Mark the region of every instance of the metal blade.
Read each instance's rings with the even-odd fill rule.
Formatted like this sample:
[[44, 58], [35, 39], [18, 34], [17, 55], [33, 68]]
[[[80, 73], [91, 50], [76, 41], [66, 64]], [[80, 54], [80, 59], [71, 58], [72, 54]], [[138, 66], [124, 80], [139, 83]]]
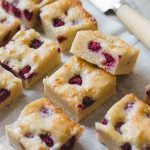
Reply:
[[114, 6], [119, 3], [120, 3], [121, 0], [89, 0], [89, 2], [91, 2], [93, 4], [103, 12], [103, 13], [111, 9], [114, 9]]

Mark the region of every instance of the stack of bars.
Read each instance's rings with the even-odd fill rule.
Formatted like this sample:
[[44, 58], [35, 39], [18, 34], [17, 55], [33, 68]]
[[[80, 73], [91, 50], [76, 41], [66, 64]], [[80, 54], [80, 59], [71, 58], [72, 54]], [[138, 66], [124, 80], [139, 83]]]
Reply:
[[128, 74], [132, 72], [136, 62], [138, 55], [139, 51], [135, 48], [129, 45], [117, 37], [115, 37], [108, 35], [104, 35], [98, 31], [86, 30], [88, 31], [81, 31], [77, 32], [77, 33], [71, 48], [71, 53], [76, 54], [72, 58], [51, 76], [44, 79], [44, 92], [46, 96], [50, 98], [52, 97], [55, 104], [59, 106], [71, 117], [77, 121], [79, 121], [102, 104], [103, 103], [114, 95], [116, 90], [116, 77], [113, 75], [119, 75]]
[[[23, 88], [29, 89], [40, 79], [60, 63], [60, 52], [70, 52], [75, 55], [51, 76], [47, 77], [43, 80], [44, 86], [44, 95], [50, 99], [44, 98], [31, 103], [25, 107], [16, 122], [11, 125], [6, 126], [6, 134], [11, 144], [18, 150], [46, 150], [50, 149], [57, 150], [71, 150], [74, 144], [82, 134], [83, 127], [76, 123], [81, 120], [105, 102], [115, 95], [116, 91], [116, 75], [130, 74], [133, 70], [139, 54], [139, 50], [128, 44], [119, 38], [109, 35], [105, 35], [98, 31], [96, 20], [83, 8], [80, 0], [6, 0], [1, 0], [0, 17], [0, 46], [4, 46], [0, 48], [0, 109], [3, 108], [22, 94]], [[135, 144], [139, 137], [133, 134], [139, 135], [142, 132], [140, 126], [141, 119], [145, 126], [150, 125], [146, 122], [150, 115], [150, 111], [148, 105], [140, 101], [132, 94], [124, 98], [114, 106], [107, 114], [102, 123], [96, 123], [97, 136], [100, 142], [104, 143], [112, 150], [131, 150], [135, 147], [146, 150], [150, 149], [147, 140], [145, 143], [145, 136], [147, 139], [146, 127], [142, 134], [143, 140], [141, 143]], [[43, 37], [33, 29], [20, 29], [22, 23], [28, 28], [33, 27], [39, 23], [44, 32], [50, 39]], [[140, 113], [138, 120], [134, 121], [135, 113]], [[144, 119], [141, 116], [141, 108], [145, 110], [142, 114], [148, 117]], [[146, 101], [150, 97], [147, 91]], [[136, 129], [130, 129], [133, 123]], [[115, 116], [115, 111], [121, 112]], [[139, 130], [139, 134], [135, 131]], [[131, 136], [127, 135], [131, 132]]]

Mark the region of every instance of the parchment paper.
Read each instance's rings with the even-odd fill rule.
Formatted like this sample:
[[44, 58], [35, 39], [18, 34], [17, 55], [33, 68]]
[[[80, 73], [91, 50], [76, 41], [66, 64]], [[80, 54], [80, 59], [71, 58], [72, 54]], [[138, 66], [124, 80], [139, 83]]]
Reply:
[[[116, 16], [111, 15], [107, 16], [102, 14], [95, 8], [85, 0], [83, 0], [84, 7], [93, 15], [95, 16], [102, 32], [106, 33], [110, 33], [119, 36], [129, 43], [134, 45], [140, 49], [140, 55], [134, 71], [132, 74], [124, 76], [117, 77], [117, 96], [113, 97], [107, 102], [96, 110], [83, 120], [80, 123], [85, 126], [85, 131], [79, 141], [75, 146], [73, 150], [107, 150], [107, 148], [102, 145], [96, 140], [95, 125], [94, 125], [96, 121], [100, 121], [103, 117], [109, 108], [117, 101], [126, 94], [133, 92], [137, 94], [141, 99], [144, 94], [144, 88], [146, 84], [150, 83], [150, 68], [149, 70], [150, 62], [150, 52], [143, 44], [138, 41], [134, 35], [129, 32], [125, 26], [123, 26]], [[30, 102], [39, 98], [44, 97], [43, 92], [43, 85], [42, 80], [36, 84], [31, 90], [24, 90], [24, 95], [18, 98], [17, 101], [4, 110], [0, 112], [0, 143], [4, 144], [9, 150], [14, 150], [8, 143], [4, 134], [5, 134], [4, 127], [6, 124], [10, 124], [15, 121], [18, 117], [21, 111], [24, 107], [26, 105]], [[127, 0], [130, 5], [135, 8], [145, 15], [150, 20], [150, 0]], [[62, 55], [62, 64], [60, 65], [47, 75], [50, 75], [67, 61], [71, 55], [66, 56]]]

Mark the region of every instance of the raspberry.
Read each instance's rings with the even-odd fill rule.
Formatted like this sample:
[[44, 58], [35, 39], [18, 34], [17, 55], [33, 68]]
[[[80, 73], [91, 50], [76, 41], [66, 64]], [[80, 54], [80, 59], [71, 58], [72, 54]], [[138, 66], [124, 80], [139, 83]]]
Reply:
[[101, 45], [99, 45], [101, 44], [95, 41], [90, 41], [88, 44], [88, 49], [94, 52], [97, 52], [102, 49]]
[[0, 89], [0, 102], [2, 102], [6, 99], [7, 99], [8, 96], [9, 98], [10, 93], [11, 92], [6, 89], [2, 89], [4, 88]]
[[67, 143], [63, 145], [60, 149], [61, 150], [71, 150], [73, 147], [76, 141], [76, 140], [75, 136], [73, 136], [66, 142]]
[[9, 12], [10, 7], [10, 3], [8, 1], [4, 0], [2, 2], [2, 8], [7, 12]]
[[57, 18], [53, 19], [53, 26], [56, 27], [64, 26], [65, 24], [61, 19]]
[[127, 103], [125, 107], [125, 110], [130, 111], [133, 107], [134, 103], [133, 102], [131, 103]]
[[82, 103], [84, 107], [85, 108], [86, 108], [92, 105], [92, 103], [93, 105], [95, 101], [92, 97], [86, 96], [84, 97], [83, 98]]
[[100, 122], [104, 125], [107, 125], [108, 124], [108, 120], [105, 118]]
[[115, 126], [115, 130], [121, 134], [122, 134], [121, 129], [120, 131], [121, 126], [125, 123], [123, 122], [118, 122]]
[[23, 12], [24, 15], [27, 20], [30, 21], [32, 19], [33, 13], [34, 12], [29, 12], [29, 10], [25, 9]]
[[11, 9], [13, 13], [16, 17], [21, 18], [22, 15], [20, 9], [16, 7], [13, 5], [11, 5]]
[[76, 84], [81, 86], [82, 84], [82, 79], [80, 75], [76, 75], [74, 76], [70, 79], [69, 80], [69, 84]]
[[113, 65], [115, 62], [115, 60], [110, 54], [106, 53], [102, 52], [104, 53], [102, 53], [106, 60], [103, 65], [108, 67]]
[[121, 146], [121, 150], [132, 150], [132, 148], [130, 144], [131, 143], [126, 143]]
[[57, 38], [58, 43], [62, 43], [66, 40], [68, 39], [64, 36], [63, 35], [59, 35]]
[[54, 143], [53, 139], [52, 139], [50, 134], [46, 133], [44, 134], [40, 134], [40, 137], [43, 143], [44, 142], [48, 147], [52, 147], [54, 144]]
[[42, 42], [41, 41], [37, 39], [34, 39], [30, 42], [29, 47], [32, 48], [37, 49], [38, 48], [44, 43]]

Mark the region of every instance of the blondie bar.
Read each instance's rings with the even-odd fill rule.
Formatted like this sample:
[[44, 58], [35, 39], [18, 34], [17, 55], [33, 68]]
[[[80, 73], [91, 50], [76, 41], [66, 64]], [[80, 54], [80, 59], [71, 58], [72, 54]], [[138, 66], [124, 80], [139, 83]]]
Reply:
[[15, 75], [20, 78], [22, 79], [24, 87], [28, 89], [29, 88], [38, 80], [60, 62], [60, 56], [59, 49], [57, 43], [52, 41], [48, 39], [42, 38], [39, 33], [32, 29], [28, 29], [30, 30], [20, 30], [5, 47], [1, 48], [0, 49], [0, 62], [1, 66], [10, 71]]
[[44, 90], [45, 96], [50, 97], [48, 98], [53, 97], [53, 102], [60, 107], [72, 118], [77, 121], [79, 121], [85, 117], [87, 115], [98, 107], [112, 96], [115, 94], [116, 88], [116, 80], [115, 76], [109, 74], [104, 71], [103, 70], [96, 67], [83, 60], [78, 57], [74, 56], [65, 64], [51, 76], [44, 79]]
[[77, 31], [82, 30], [89, 30], [87, 29], [96, 30], [97, 28], [97, 24], [95, 19], [83, 8], [81, 3], [80, 0], [59, 0], [55, 2], [47, 5], [41, 9], [40, 17], [41, 17], [42, 26], [47, 36], [52, 37], [56, 39], [60, 45], [62, 51], [65, 52], [69, 50], [70, 50], [72, 43], [77, 32]]
[[84, 59], [89, 62], [94, 64], [108, 72], [112, 74], [117, 75], [128, 74], [132, 72], [136, 62], [139, 52], [135, 47], [131, 46], [122, 40], [120, 38], [108, 35], [104, 35], [98, 31], [79, 31], [76, 36], [71, 49], [71, 53], [72, 53]]
[[43, 98], [38, 100], [31, 103], [25, 107], [21, 113], [21, 114], [17, 121], [11, 125], [6, 126], [6, 133], [8, 138], [10, 142], [16, 149], [17, 150], [71, 150], [73, 147], [76, 141], [78, 140], [82, 133], [83, 129], [84, 128], [73, 121], [64, 114], [62, 110], [54, 106], [49, 99]]

